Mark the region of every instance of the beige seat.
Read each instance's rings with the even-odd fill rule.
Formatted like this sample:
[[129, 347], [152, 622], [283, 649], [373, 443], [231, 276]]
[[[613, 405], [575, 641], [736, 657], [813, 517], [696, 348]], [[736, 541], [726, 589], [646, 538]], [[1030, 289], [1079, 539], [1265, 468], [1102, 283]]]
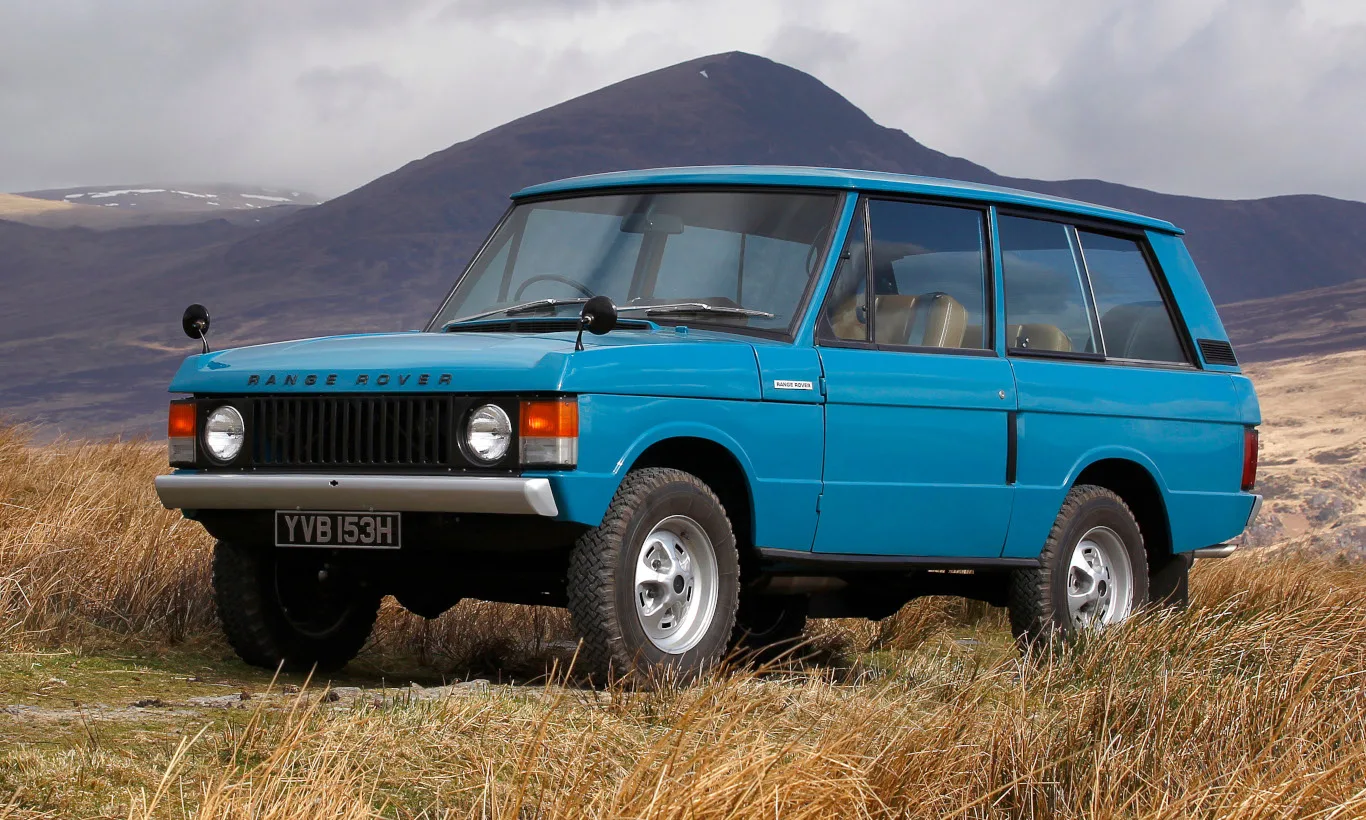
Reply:
[[927, 347], [950, 348], [963, 348], [968, 316], [962, 304], [948, 294], [940, 292], [921, 295], [918, 299], [923, 308], [923, 322], [919, 329], [923, 330], [918, 340], [913, 337], [911, 343]]
[[[875, 297], [876, 323], [876, 343], [886, 345], [954, 348], [962, 347], [967, 325], [967, 312], [957, 300], [945, 293], [930, 293], [917, 296], [894, 294], [882, 294]], [[865, 339], [866, 327], [858, 318], [859, 297], [851, 297], [834, 310], [831, 317], [831, 324], [836, 336], [843, 339], [860, 340]]]
[[859, 320], [859, 310], [862, 300], [860, 295], [855, 295], [848, 298], [830, 312], [831, 327], [836, 337], [840, 339], [858, 341], [866, 341], [867, 328], [865, 323]]
[[893, 294], [877, 295], [875, 300], [876, 310], [876, 340], [878, 344], [907, 345], [915, 320], [919, 297]]
[[877, 297], [877, 342], [881, 344], [925, 347], [948, 348], [962, 348], [967, 326], [967, 310], [955, 299], [941, 291], [916, 296], [884, 295]]
[[1007, 330], [1007, 347], [1062, 352], [1071, 352], [1072, 346], [1069, 337], [1059, 328], [1053, 325], [1039, 323], [1009, 324]]

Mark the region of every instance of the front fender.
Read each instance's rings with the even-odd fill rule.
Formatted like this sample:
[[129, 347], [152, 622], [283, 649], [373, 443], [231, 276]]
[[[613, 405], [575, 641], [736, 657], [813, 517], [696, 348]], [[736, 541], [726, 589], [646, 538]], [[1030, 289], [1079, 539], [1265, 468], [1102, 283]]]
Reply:
[[788, 403], [608, 395], [584, 395], [580, 397], [580, 460], [576, 470], [526, 474], [550, 479], [561, 519], [594, 527], [600, 524], [616, 489], [641, 454], [659, 442], [676, 438], [696, 438], [713, 442], [728, 451], [743, 472], [753, 506], [756, 544], [809, 551], [814, 535], [821, 476], [822, 419], [820, 406]]

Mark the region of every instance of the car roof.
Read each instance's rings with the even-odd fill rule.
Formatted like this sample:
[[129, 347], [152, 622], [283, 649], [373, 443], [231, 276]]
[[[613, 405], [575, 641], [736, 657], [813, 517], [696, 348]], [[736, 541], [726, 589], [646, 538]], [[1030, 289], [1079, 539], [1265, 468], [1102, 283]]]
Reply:
[[733, 165], [680, 167], [613, 172], [569, 178], [530, 186], [513, 195], [513, 199], [613, 188], [664, 186], [776, 186], [937, 196], [977, 202], [1028, 207], [1144, 227], [1174, 234], [1184, 233], [1170, 222], [1114, 208], [1014, 189], [938, 178], [877, 172], [815, 167]]

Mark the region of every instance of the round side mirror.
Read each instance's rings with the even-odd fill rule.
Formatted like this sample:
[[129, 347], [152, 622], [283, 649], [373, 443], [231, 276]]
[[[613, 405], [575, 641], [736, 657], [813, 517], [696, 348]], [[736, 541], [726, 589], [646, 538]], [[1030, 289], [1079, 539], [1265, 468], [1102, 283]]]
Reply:
[[581, 314], [582, 326], [595, 335], [603, 335], [608, 333], [616, 327], [618, 317], [617, 308], [608, 296], [600, 294], [592, 297], [584, 304]]
[[210, 323], [209, 311], [202, 305], [197, 303], [189, 306], [185, 311], [182, 318], [182, 327], [186, 335], [193, 339], [202, 339], [208, 331]]

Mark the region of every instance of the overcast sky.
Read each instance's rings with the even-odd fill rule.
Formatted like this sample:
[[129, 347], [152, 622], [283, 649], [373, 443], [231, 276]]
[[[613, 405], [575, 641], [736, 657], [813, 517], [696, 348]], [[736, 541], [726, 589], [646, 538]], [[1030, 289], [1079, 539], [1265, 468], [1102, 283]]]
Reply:
[[0, 192], [86, 184], [223, 181], [302, 188], [329, 197], [510, 119], [643, 72], [707, 54], [735, 50], [757, 53], [812, 73], [886, 125], [899, 128], [933, 148], [978, 162], [1004, 174], [1045, 178], [1095, 177], [1178, 193], [1229, 198], [1312, 192], [1366, 201], [1366, 0], [613, 0], [3, 0], [0, 4]]

